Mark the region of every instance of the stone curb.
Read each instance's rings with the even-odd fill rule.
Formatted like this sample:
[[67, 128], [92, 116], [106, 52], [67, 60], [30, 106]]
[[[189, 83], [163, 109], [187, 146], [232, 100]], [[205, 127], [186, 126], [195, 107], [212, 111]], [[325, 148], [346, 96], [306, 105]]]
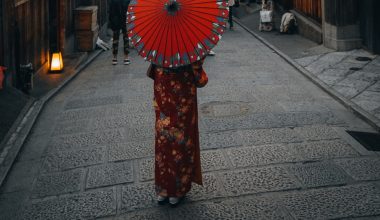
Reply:
[[55, 88], [50, 91], [45, 95], [38, 100], [31, 100], [26, 107], [27, 109], [23, 110], [26, 114], [21, 118], [16, 120], [15, 131], [11, 134], [9, 139], [5, 142], [5, 146], [3, 150], [0, 155], [0, 188], [7, 176], [7, 175], [16, 159], [18, 154], [35, 123], [39, 115], [43, 109], [46, 103], [52, 98], [60, 91], [69, 83], [97, 57], [104, 51], [98, 50], [92, 53], [88, 58], [86, 62], [79, 66], [77, 70], [69, 77], [62, 82], [59, 86]]
[[319, 79], [287, 55], [285, 54], [273, 45], [266, 40], [255, 33], [247, 27], [238, 19], [234, 17], [234, 21], [240, 26], [260, 41], [271, 49], [301, 73], [310, 80], [316, 85], [326, 92], [336, 100], [342, 104], [349, 110], [366, 122], [379, 132], [380, 130], [380, 119], [378, 119], [353, 102], [349, 100], [342, 95], [336, 91], [332, 89], [325, 83]]
[[[35, 101], [37, 99], [33, 98], [35, 97], [29, 96], [11, 87], [10, 89], [14, 90], [22, 96], [26, 97], [28, 100], [25, 105], [21, 110], [18, 116], [15, 120], [12, 125], [7, 132], [0, 142], [0, 149], [3, 149], [6, 145], [8, 141], [11, 137], [14, 131], [16, 131], [18, 123], [19, 125], [23, 117]], [[2, 162], [2, 157], [1, 155], [2, 151], [0, 151], [0, 165]]]

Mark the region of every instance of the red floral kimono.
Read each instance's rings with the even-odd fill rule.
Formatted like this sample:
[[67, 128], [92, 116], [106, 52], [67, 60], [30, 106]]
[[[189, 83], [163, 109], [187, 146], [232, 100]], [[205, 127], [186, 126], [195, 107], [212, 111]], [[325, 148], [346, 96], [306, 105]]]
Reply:
[[203, 86], [208, 82], [202, 69], [202, 61], [176, 70], [162, 68], [152, 65], [148, 71], [148, 75], [154, 79], [154, 105], [156, 118], [155, 129], [155, 185], [157, 194], [166, 197], [183, 197], [191, 188], [192, 181], [202, 186], [202, 180], [200, 158], [197, 100], [197, 87]]

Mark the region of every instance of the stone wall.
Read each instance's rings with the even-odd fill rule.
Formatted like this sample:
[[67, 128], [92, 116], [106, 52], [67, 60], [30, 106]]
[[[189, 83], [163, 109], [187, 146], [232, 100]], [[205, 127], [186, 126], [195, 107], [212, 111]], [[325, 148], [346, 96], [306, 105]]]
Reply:
[[296, 17], [298, 26], [299, 34], [315, 42], [320, 44], [323, 43], [323, 37], [321, 25], [294, 10], [291, 10], [291, 11]]

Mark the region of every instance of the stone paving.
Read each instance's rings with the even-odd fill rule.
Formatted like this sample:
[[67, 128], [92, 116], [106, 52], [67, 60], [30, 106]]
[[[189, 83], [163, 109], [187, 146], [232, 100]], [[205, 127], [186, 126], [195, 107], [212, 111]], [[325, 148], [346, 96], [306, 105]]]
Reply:
[[69, 85], [49, 102], [41, 114], [1, 190], [0, 199], [0, 219], [214, 219], [318, 219], [357, 218], [380, 219], [380, 154], [366, 150], [346, 134], [345, 129], [371, 131], [370, 127], [309, 81], [271, 50], [238, 26], [235, 31], [228, 31], [216, 49], [217, 56], [206, 59], [205, 68], [209, 75], [209, 84], [198, 92], [204, 187], [194, 186], [184, 202], [176, 209], [158, 206], [155, 201], [153, 182], [153, 138], [154, 118], [151, 100], [153, 94], [152, 81], [144, 75], [148, 65], [132, 51], [132, 66], [111, 66], [111, 52], [103, 53]]
[[[380, 119], [380, 57], [369, 53], [363, 50], [355, 50], [347, 52], [334, 52], [325, 54], [310, 56], [298, 59], [295, 60], [324, 82], [331, 88], [339, 93], [379, 119]], [[371, 60], [360, 61], [356, 59], [358, 57], [366, 57]]]
[[[361, 49], [344, 52], [337, 52], [309, 40], [297, 34], [290, 35], [286, 35], [278, 33], [282, 12], [276, 11], [274, 17], [276, 29], [271, 32], [261, 32], [258, 30], [259, 24], [259, 14], [258, 5], [252, 3], [249, 8], [242, 4], [243, 7], [238, 8], [236, 15], [245, 26], [277, 48], [282, 52], [297, 62], [320, 80], [325, 83], [324, 87], [333, 93], [337, 92], [346, 103], [351, 106], [350, 100], [360, 108], [354, 107], [354, 109], [369, 120], [378, 127], [380, 126], [380, 80], [380, 57]], [[367, 57], [371, 60], [366, 60], [362, 61], [356, 60], [357, 57]]]

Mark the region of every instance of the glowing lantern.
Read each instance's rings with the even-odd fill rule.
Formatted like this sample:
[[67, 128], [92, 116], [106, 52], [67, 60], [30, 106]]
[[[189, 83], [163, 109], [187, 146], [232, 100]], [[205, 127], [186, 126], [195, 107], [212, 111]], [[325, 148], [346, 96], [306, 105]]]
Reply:
[[58, 53], [53, 53], [51, 62], [50, 71], [54, 72], [61, 71], [62, 71], [63, 67], [63, 63], [62, 56], [61, 52], [56, 52]]

